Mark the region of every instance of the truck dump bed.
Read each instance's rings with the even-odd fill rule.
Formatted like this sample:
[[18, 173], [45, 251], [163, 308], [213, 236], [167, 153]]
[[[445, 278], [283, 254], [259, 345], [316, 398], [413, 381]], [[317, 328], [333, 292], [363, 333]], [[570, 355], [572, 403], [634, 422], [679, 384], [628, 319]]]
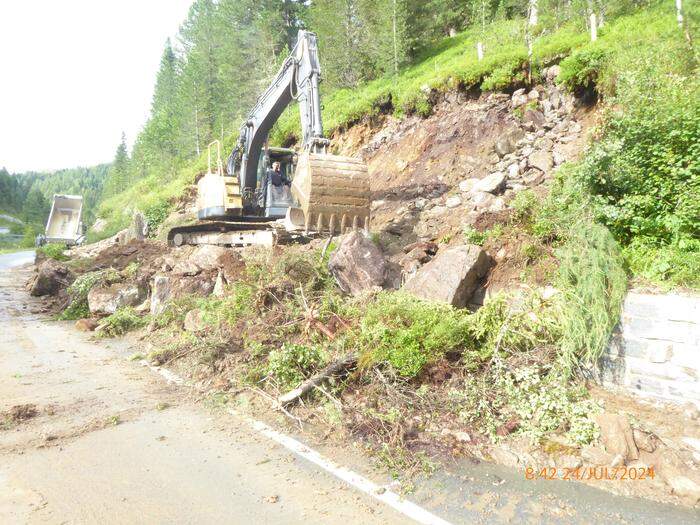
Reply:
[[45, 236], [47, 242], [63, 242], [69, 245], [77, 244], [81, 241], [83, 236], [81, 219], [82, 209], [82, 197], [73, 195], [54, 195], [51, 211], [46, 225]]

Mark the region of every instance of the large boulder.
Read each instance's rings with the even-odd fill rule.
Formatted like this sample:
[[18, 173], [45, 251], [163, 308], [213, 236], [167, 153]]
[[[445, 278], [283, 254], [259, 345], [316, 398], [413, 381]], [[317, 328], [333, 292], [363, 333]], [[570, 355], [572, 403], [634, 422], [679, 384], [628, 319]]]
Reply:
[[37, 270], [37, 273], [30, 287], [30, 295], [35, 296], [56, 295], [62, 290], [66, 288], [73, 282], [75, 278], [72, 272], [64, 265], [53, 259], [49, 258], [40, 263]]
[[504, 173], [499, 171], [490, 174], [479, 181], [472, 190], [474, 192], [485, 192], [495, 194], [501, 193], [505, 189], [507, 177]]
[[402, 289], [417, 297], [428, 300], [444, 302], [457, 307], [465, 307], [468, 303], [491, 264], [491, 260], [481, 247], [474, 245], [460, 245], [440, 250], [435, 258], [417, 271], [416, 275], [405, 283]]
[[383, 286], [387, 277], [387, 262], [381, 249], [375, 243], [360, 232], [352, 232], [342, 238], [340, 245], [332, 254], [329, 261], [329, 269], [342, 290], [353, 295], [358, 295], [369, 289]]
[[103, 315], [110, 315], [116, 312], [120, 308], [128, 306], [134, 307], [142, 303], [147, 295], [144, 289], [137, 284], [131, 283], [117, 283], [107, 286], [98, 286], [91, 289], [87, 295], [89, 309], [92, 314]]
[[158, 315], [164, 312], [170, 302], [180, 297], [187, 295], [193, 295], [201, 297], [205, 297], [211, 294], [214, 290], [216, 282], [216, 275], [210, 276], [204, 273], [196, 276], [174, 275], [158, 275], [154, 276], [151, 286], [150, 311], [151, 315]]

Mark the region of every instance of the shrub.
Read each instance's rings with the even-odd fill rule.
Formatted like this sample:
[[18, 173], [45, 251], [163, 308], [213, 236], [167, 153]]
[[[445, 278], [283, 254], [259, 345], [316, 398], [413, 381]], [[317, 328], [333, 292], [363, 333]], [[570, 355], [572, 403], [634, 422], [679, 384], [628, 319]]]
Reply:
[[53, 243], [51, 244], [47, 244], [37, 249], [37, 252], [41, 253], [47, 257], [54, 259], [58, 261], [66, 261], [70, 258], [63, 253], [66, 249], [65, 244], [61, 243]]
[[313, 371], [322, 366], [325, 361], [325, 353], [317, 346], [284, 343], [281, 348], [271, 351], [268, 357], [268, 365], [267, 370], [268, 374], [276, 379], [282, 388], [289, 388], [294, 387], [310, 375]]
[[538, 200], [536, 195], [530, 188], [517, 194], [509, 206], [513, 209], [512, 219], [519, 223], [528, 223], [532, 218], [535, 210], [538, 204]]
[[102, 324], [101, 335], [108, 337], [113, 337], [122, 335], [130, 331], [143, 327], [146, 323], [146, 319], [142, 317], [131, 307], [124, 307], [117, 310], [116, 312], [105, 319]]
[[144, 209], [144, 216], [148, 225], [149, 236], [154, 237], [157, 230], [167, 217], [172, 209], [172, 206], [168, 200], [158, 202]]
[[599, 433], [591, 416], [601, 409], [596, 403], [587, 397], [585, 388], [571, 387], [566, 377], [555, 371], [547, 371], [534, 366], [526, 366], [512, 369], [498, 360], [485, 374], [468, 376], [462, 389], [453, 389], [450, 393], [452, 408], [464, 421], [475, 426], [494, 441], [498, 440], [498, 429], [507, 424], [517, 424], [515, 433], [527, 436], [534, 444], [551, 432], [561, 431], [573, 446], [591, 443]]
[[402, 293], [381, 293], [376, 300], [368, 305], [361, 323], [357, 341], [362, 352], [360, 363], [364, 366], [380, 363], [385, 363], [392, 367], [399, 375], [406, 377], [416, 377], [426, 365], [435, 361], [447, 352], [469, 346], [473, 343], [469, 329], [471, 325], [471, 317], [468, 312], [454, 309], [450, 306], [422, 301]]

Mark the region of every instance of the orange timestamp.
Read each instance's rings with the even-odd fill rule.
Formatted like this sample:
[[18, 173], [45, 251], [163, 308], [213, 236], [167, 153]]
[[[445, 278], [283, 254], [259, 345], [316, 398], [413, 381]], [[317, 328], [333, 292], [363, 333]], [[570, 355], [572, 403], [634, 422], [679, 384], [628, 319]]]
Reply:
[[645, 467], [634, 467], [620, 466], [616, 467], [598, 466], [592, 466], [590, 467], [563, 468], [549, 467], [538, 468], [530, 467], [525, 468], [525, 479], [530, 480], [577, 480], [584, 481], [588, 480], [603, 481], [619, 481], [626, 480], [639, 481], [647, 479], [654, 479], [655, 475], [655, 471], [653, 466]]

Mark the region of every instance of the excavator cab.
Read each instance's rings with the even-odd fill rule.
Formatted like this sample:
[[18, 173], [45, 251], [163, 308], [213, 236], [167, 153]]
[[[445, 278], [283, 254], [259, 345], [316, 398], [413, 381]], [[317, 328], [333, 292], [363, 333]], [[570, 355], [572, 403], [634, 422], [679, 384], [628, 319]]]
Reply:
[[292, 180], [296, 167], [296, 161], [297, 157], [293, 149], [268, 147], [263, 152], [259, 160], [257, 177], [258, 183], [257, 195], [259, 204], [263, 211], [264, 217], [278, 219], [285, 218], [288, 208], [297, 206], [289, 185], [274, 186], [265, 176], [266, 172], [271, 168], [274, 162], [280, 162], [281, 170], [288, 180]]

